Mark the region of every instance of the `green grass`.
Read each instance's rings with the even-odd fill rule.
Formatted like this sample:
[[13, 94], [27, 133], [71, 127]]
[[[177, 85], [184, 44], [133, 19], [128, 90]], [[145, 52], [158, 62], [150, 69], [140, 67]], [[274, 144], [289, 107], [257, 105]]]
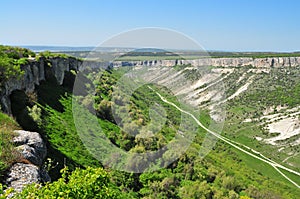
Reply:
[[40, 57], [44, 57], [48, 59], [49, 58], [58, 58], [56, 57], [63, 58], [69, 58], [70, 56], [66, 54], [60, 53], [55, 53], [48, 51], [43, 51], [45, 52], [40, 52], [37, 57], [38, 60]]
[[64, 97], [59, 100], [62, 105], [64, 111], [59, 111], [49, 106], [43, 107], [46, 112], [42, 126], [43, 132], [48, 139], [52, 146], [53, 147], [78, 164], [85, 167], [90, 166], [100, 166], [99, 162], [94, 158], [93, 158], [89, 152], [85, 147], [79, 137], [75, 126], [72, 111], [72, 102], [71, 97]]
[[287, 185], [285, 186], [291, 187], [295, 187], [276, 171], [273, 167], [266, 163], [252, 157], [242, 152], [235, 149], [233, 149], [237, 154], [239, 158], [243, 160], [244, 163], [255, 171], [259, 174], [270, 179], [280, 182], [282, 182]]
[[[250, 123], [245, 123], [241, 124], [237, 123], [233, 123], [225, 124], [224, 131], [224, 135], [229, 138], [235, 141], [245, 145], [258, 151], [275, 161], [289, 168], [295, 169], [299, 168], [296, 166], [299, 165], [299, 161], [294, 162], [294, 166], [292, 166], [281, 161], [288, 157], [287, 153], [280, 152], [276, 153], [274, 153], [274, 151], [278, 151], [278, 147], [276, 146], [265, 144], [262, 143], [255, 138], [256, 137], [254, 136], [265, 137], [260, 127], [259, 127], [257, 122], [252, 122]], [[293, 161], [293, 159], [292, 159], [287, 162]]]
[[[219, 184], [223, 179], [222, 175], [233, 175], [242, 188], [253, 185], [260, 190], [267, 190], [268, 195], [275, 186], [277, 188], [274, 194], [281, 195], [287, 194], [287, 198], [292, 198], [290, 194], [291, 192], [296, 199], [298, 197], [296, 189], [276, 172], [273, 168], [266, 164], [232, 148], [223, 143], [218, 143], [215, 148], [203, 161], [203, 171], [208, 169], [204, 167], [215, 167], [220, 175], [215, 182], [211, 182], [209, 186], [213, 186], [221, 188]], [[61, 113], [55, 110], [50, 111], [52, 116], [48, 116], [47, 120], [51, 125], [44, 130], [48, 133], [50, 143], [58, 149], [81, 165], [87, 166], [87, 164], [93, 164], [93, 159], [82, 145], [75, 132], [73, 120], [70, 111], [70, 98], [64, 98], [60, 101], [64, 107], [64, 111]], [[118, 145], [124, 141], [118, 135], [114, 136], [113, 133], [120, 133], [119, 127], [106, 120], [99, 120], [100, 125], [110, 139], [115, 139]], [[198, 161], [199, 157], [193, 152], [199, 150], [199, 146], [202, 138], [196, 138], [196, 143], [192, 145], [185, 156], [189, 157], [190, 161]], [[182, 172], [180, 167], [175, 167], [171, 175], [178, 175]], [[205, 123], [209, 122], [209, 118], [203, 114], [200, 120]], [[206, 132], [200, 130], [201, 134], [200, 137], [204, 136]], [[180, 159], [177, 164], [186, 160], [186, 158]], [[150, 192], [143, 189], [144, 194]], [[184, 178], [180, 177], [181, 181], [184, 181]], [[175, 173], [180, 171], [180, 173]]]
[[[259, 176], [266, 179], [270, 179], [270, 181], [265, 182], [271, 185], [271, 181], [275, 182], [280, 186], [284, 184], [283, 190], [288, 193], [292, 190], [293, 193], [297, 188], [293, 185], [276, 171], [273, 167], [242, 152], [228, 146], [225, 148], [229, 147], [228, 152], [233, 151], [236, 155], [246, 166], [252, 169], [251, 173], [254, 172]], [[236, 126], [231, 124], [226, 127], [231, 129], [226, 129], [227, 133], [229, 130], [229, 135], [236, 141], [243, 144], [262, 152], [268, 156], [277, 148], [273, 147], [268, 147], [262, 146], [258, 141], [253, 139], [253, 131], [260, 131], [259, 127], [253, 127], [254, 124], [250, 123], [246, 123], [246, 124], [242, 126], [246, 129], [240, 130], [237, 124]], [[201, 114], [200, 121], [208, 128], [210, 121], [209, 114], [204, 112], [204, 114]], [[237, 114], [243, 114], [245, 110], [247, 112], [253, 110], [253, 108], [249, 108], [245, 107], [246, 108], [233, 107], [233, 111]], [[293, 176], [292, 179], [299, 183], [299, 177], [290, 173], [289, 176]], [[218, 160], [217, 154], [213, 153], [209, 157], [215, 160]], [[247, 179], [248, 183], [254, 183], [251, 179]], [[224, 165], [220, 163], [220, 167], [224, 169]], [[255, 185], [258, 187], [261, 185], [259, 183]], [[239, 133], [234, 133], [239, 129]], [[224, 142], [220, 145], [226, 145]], [[230, 167], [232, 168], [233, 166], [232, 162]], [[248, 126], [247, 129], [243, 126]], [[279, 194], [281, 192], [275, 191]], [[236, 170], [231, 172], [237, 172]], [[244, 172], [250, 172], [245, 170]], [[240, 173], [235, 175], [241, 175]], [[295, 196], [296, 199], [299, 196]], [[200, 131], [202, 133], [206, 133], [201, 131]]]
[[278, 169], [288, 177], [299, 185], [300, 185], [300, 177], [297, 175], [290, 172], [286, 171], [282, 169]]
[[[284, 196], [290, 198], [299, 198], [300, 194], [297, 188], [282, 176], [272, 167], [268, 164], [254, 158], [232, 147], [225, 144], [220, 141], [217, 145], [215, 150], [210, 153], [207, 158], [217, 161], [214, 165], [218, 165], [224, 170], [231, 173], [235, 178], [243, 181], [243, 184], [248, 186], [252, 185], [258, 188], [267, 190], [271, 190], [278, 195]], [[292, 174], [287, 175], [294, 180], [299, 183], [299, 178]], [[272, 188], [277, 187], [276, 190]], [[288, 172], [283, 172], [286, 174]], [[285, 196], [286, 194], [290, 196]]]
[[[289, 159], [288, 162], [293, 165], [300, 165], [300, 154], [297, 155]], [[300, 168], [298, 169], [299, 171], [300, 169]]]
[[5, 114], [0, 112], [0, 180], [1, 178], [4, 170], [8, 168], [13, 162], [15, 162], [18, 157], [18, 155], [16, 151], [15, 150], [14, 145], [12, 141], [14, 135], [13, 130], [19, 129], [20, 128], [18, 125], [12, 118]]

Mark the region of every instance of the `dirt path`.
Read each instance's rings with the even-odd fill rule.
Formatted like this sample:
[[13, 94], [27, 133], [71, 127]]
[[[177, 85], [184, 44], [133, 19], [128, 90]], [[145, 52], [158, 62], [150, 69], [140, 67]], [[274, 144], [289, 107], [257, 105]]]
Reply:
[[[287, 171], [296, 175], [300, 176], [300, 173], [277, 163], [261, 154], [261, 153], [247, 146], [237, 142], [231, 140], [217, 133], [212, 131], [204, 126], [194, 115], [180, 108], [176, 105], [174, 103], [170, 102], [163, 97], [157, 92], [149, 86], [147, 87], [152, 90], [159, 96], [162, 101], [174, 107], [181, 112], [191, 116], [198, 125], [209, 133], [213, 135], [219, 139], [235, 148], [244, 153], [254, 158], [262, 161], [268, 164], [273, 167], [276, 171], [290, 182], [298, 188], [300, 188], [300, 186], [280, 171], [279, 168]], [[243, 147], [247, 149], [240, 148]]]

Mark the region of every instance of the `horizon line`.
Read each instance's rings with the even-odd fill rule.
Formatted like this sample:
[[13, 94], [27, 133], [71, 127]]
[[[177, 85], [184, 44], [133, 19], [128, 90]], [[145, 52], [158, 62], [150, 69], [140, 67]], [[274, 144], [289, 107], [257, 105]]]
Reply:
[[[35, 45], [37, 44], [27, 44], [23, 45], [13, 44], [6, 44], [0, 43], [0, 45], [5, 45], [10, 46], [27, 48], [34, 47], [41, 47], [60, 48], [90, 48], [95, 49], [99, 48], [122, 49], [142, 49], [144, 48], [134, 47], [122, 47], [114, 46], [116, 47], [110, 46], [103, 46], [99, 47], [90, 45], [75, 46], [69, 45], [50, 45], [46, 44], [46, 45], [41, 44]], [[211, 49], [207, 50], [187, 49], [169, 49], [167, 48], [163, 50], [172, 50], [181, 51], [179, 50], [186, 51], [192, 51], [197, 52], [201, 51], [214, 52], [224, 52], [243, 53], [253, 53], [257, 52], [258, 53], [296, 53], [300, 52], [300, 50], [259, 50], [255, 49], [243, 50], [231, 50]], [[156, 48], [146, 47], [143, 49], [154, 49]]]

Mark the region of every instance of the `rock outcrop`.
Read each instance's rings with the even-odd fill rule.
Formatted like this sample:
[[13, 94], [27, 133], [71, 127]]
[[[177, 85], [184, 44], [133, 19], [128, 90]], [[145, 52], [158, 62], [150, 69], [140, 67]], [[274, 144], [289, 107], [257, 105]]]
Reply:
[[21, 156], [20, 160], [9, 168], [4, 181], [8, 188], [12, 188], [18, 192], [22, 190], [26, 185], [34, 183], [42, 183], [51, 181], [51, 180], [47, 172], [43, 169], [42, 165], [47, 153], [46, 146], [41, 137], [37, 132], [31, 132], [20, 130], [17, 131], [15, 131], [16, 135], [13, 139], [13, 141], [16, 145], [18, 151], [20, 152]]
[[4, 84], [0, 89], [0, 104], [3, 112], [11, 114], [11, 105], [9, 97], [11, 93], [15, 90], [23, 90], [27, 93], [33, 92], [38, 84], [39, 85], [41, 81], [45, 80], [48, 76], [53, 75], [56, 77], [58, 83], [61, 85], [63, 82], [66, 71], [75, 70], [77, 71], [80, 65], [81, 65], [81, 61], [77, 59], [73, 58], [67, 58], [55, 57], [46, 59], [42, 57], [38, 60], [29, 60], [28, 64], [21, 66], [22, 70], [24, 71], [24, 75], [22, 77], [17, 79], [15, 78], [10, 79], [4, 83]]
[[139, 61], [116, 61], [110, 64], [114, 67], [127, 66], [166, 66], [183, 65], [190, 64], [194, 66], [209, 66], [232, 67], [246, 66], [261, 67], [294, 67], [300, 65], [300, 57], [284, 57], [262, 58], [252, 58], [242, 57], [240, 58], [206, 58], [190, 60], [161, 60]]
[[15, 132], [17, 136], [13, 137], [13, 141], [17, 147], [17, 149], [21, 154], [23, 158], [29, 161], [33, 164], [39, 166], [43, 165], [43, 160], [45, 159], [47, 152], [46, 146], [40, 135], [36, 132], [32, 132], [21, 130], [17, 130], [13, 132]]
[[160, 60], [138, 61], [123, 61], [103, 62], [87, 61], [83, 62], [75, 58], [69, 57], [70, 58], [55, 57], [46, 59], [42, 57], [38, 60], [30, 60], [29, 64], [21, 66], [25, 73], [21, 79], [11, 79], [5, 82], [4, 86], [0, 90], [0, 104], [3, 111], [11, 115], [11, 106], [9, 96], [15, 90], [23, 90], [28, 93], [33, 92], [36, 86], [50, 75], [54, 75], [56, 77], [58, 84], [62, 85], [66, 71], [75, 70], [75, 71], [82, 70], [88, 67], [92, 69], [95, 68], [105, 68], [108, 66], [112, 67], [133, 66], [164, 66], [185, 65], [190, 64], [197, 67], [204, 66], [236, 67], [244, 66], [265, 67], [294, 67], [300, 65], [300, 57], [253, 58], [206, 58], [191, 60]]
[[50, 178], [48, 174], [45, 170], [41, 169], [35, 165], [29, 164], [20, 163], [15, 163], [9, 170], [7, 176], [9, 177], [5, 180], [5, 184], [9, 187], [7, 188], [13, 188], [15, 192], [21, 192], [23, 188], [27, 185], [34, 183], [38, 183], [49, 182]]

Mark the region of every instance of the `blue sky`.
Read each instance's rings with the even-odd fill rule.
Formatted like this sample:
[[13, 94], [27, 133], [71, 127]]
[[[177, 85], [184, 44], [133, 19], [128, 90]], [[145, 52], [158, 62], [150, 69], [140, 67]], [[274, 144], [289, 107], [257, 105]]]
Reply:
[[136, 28], [147, 27], [159, 27], [171, 29], [181, 32], [191, 37], [208, 50], [253, 51], [293, 51], [300, 50], [300, 1], [294, 0], [190, 0], [179, 1], [161, 0], [140, 0], [112, 0], [108, 1], [94, 0], [53, 0], [49, 1], [35, 0], [8, 0], [0, 2], [0, 43], [11, 45], [50, 45], [73, 46], [95, 46], [116, 34]]

